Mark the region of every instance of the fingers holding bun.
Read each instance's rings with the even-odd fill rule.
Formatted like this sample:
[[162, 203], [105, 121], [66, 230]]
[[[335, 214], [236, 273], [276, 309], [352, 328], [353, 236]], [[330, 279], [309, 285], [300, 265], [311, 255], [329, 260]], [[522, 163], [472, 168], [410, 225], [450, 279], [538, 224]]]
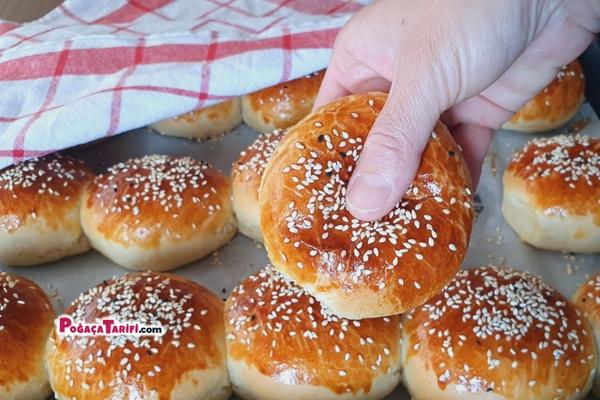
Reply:
[[443, 124], [438, 123], [423, 154], [423, 159], [413, 183], [398, 205], [387, 215], [378, 221], [366, 222], [354, 218], [346, 208], [346, 194], [348, 182], [355, 166], [367, 135], [387, 97], [381, 93], [369, 93], [340, 99], [318, 110], [290, 129], [268, 165], [264, 174], [260, 195], [260, 219], [265, 245], [272, 263], [283, 275], [297, 283], [337, 315], [349, 318], [363, 318], [399, 314], [425, 302], [449, 282], [458, 270], [467, 249], [473, 218], [470, 176], [460, 151]]
[[196, 260], [212, 252], [230, 240], [235, 235], [235, 223], [230, 200], [231, 190], [229, 179], [220, 172], [204, 163], [187, 157], [179, 158], [160, 155], [153, 155], [117, 164], [95, 179], [86, 193], [81, 214], [82, 225], [94, 248], [121, 266], [135, 270], [166, 271]]
[[44, 365], [44, 355], [46, 342], [53, 325], [54, 313], [49, 299], [39, 286], [27, 279], [0, 271], [0, 399], [31, 400], [46, 400], [51, 394], [47, 375]]
[[[600, 348], [600, 274], [596, 274], [590, 278], [578, 288], [573, 297], [573, 301], [583, 312], [587, 320], [591, 323], [597, 348]], [[600, 396], [600, 371], [596, 367], [596, 373], [594, 378], [594, 382], [592, 390], [596, 397]]]
[[549, 250], [595, 253], [600, 251], [600, 139], [592, 137], [559, 135], [554, 137], [532, 140], [520, 151], [513, 156], [503, 176], [503, 190], [502, 213], [506, 221], [524, 241], [536, 247]]
[[243, 121], [258, 132], [267, 133], [277, 129], [285, 129], [295, 124], [309, 114], [313, 106], [324, 76], [324, 71], [320, 71], [298, 79], [283, 83], [243, 96], [242, 101]]
[[90, 249], [90, 245], [81, 228], [80, 219], [80, 207], [84, 189], [94, 177], [93, 172], [81, 161], [59, 155], [52, 155], [42, 158], [32, 159], [4, 169], [0, 173], [0, 262], [9, 265], [30, 265], [41, 264], [84, 252]]
[[241, 103], [239, 98], [234, 98], [222, 102], [215, 105], [193, 111], [176, 117], [163, 120], [151, 125], [155, 130], [164, 135], [199, 140], [203, 140], [210, 139], [231, 131], [242, 123]]
[[526, 103], [509, 121], [505, 122], [501, 128], [528, 133], [535, 133], [553, 130], [560, 127], [569, 121], [575, 114], [583, 103], [585, 92], [585, 78], [579, 61], [575, 60], [567, 65], [562, 67], [553, 81], [537, 95]]
[[427, 303], [404, 315], [403, 364], [404, 383], [415, 400], [494, 399], [583, 399], [590, 388], [596, 364], [596, 350], [591, 329], [581, 312], [555, 290], [530, 274], [504, 268], [485, 267], [460, 271], [451, 283]]
[[222, 318], [223, 302], [208, 290], [184, 278], [168, 274], [146, 273], [134, 273], [104, 282], [80, 295], [67, 309], [63, 317], [71, 318], [73, 326], [82, 323], [97, 323], [109, 319], [116, 324], [125, 324], [131, 322], [150, 327], [161, 327], [163, 334], [150, 336], [121, 334], [86, 336], [58, 333], [58, 327], [53, 330], [47, 345], [47, 364], [52, 387], [58, 400], [77, 399], [95, 400], [108, 399], [223, 400], [230, 397], [230, 388], [226, 366], [223, 322]]
[[322, 399], [381, 399], [393, 390], [400, 381], [400, 344], [401, 328], [398, 316], [353, 321], [335, 316], [325, 309], [311, 296], [299, 287], [285, 279], [270, 266], [248, 278], [234, 290], [226, 303], [225, 312], [229, 370], [235, 393], [246, 399], [279, 400]]
[[233, 209], [236, 216], [239, 232], [258, 242], [263, 242], [263, 237], [260, 229], [258, 197], [259, 197], [259, 190], [265, 168], [275, 150], [279, 145], [285, 134], [285, 130], [275, 130], [275, 131], [261, 135], [245, 150], [241, 153], [238, 159], [233, 164], [232, 171]]

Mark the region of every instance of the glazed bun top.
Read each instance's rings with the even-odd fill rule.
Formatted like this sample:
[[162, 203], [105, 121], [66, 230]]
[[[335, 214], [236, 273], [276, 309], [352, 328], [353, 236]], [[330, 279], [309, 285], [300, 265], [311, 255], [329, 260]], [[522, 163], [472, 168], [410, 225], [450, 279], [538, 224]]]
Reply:
[[575, 113], [583, 101], [585, 90], [585, 78], [579, 61], [575, 60], [567, 65], [562, 67], [552, 82], [514, 114], [512, 118], [507, 122], [507, 128], [527, 132], [536, 132], [545, 131], [557, 128], [567, 122]]
[[574, 295], [573, 300], [576, 305], [585, 312], [586, 317], [593, 323], [595, 327], [600, 327], [600, 273], [593, 276], [580, 286]]
[[522, 151], [516, 153], [509, 164], [505, 176], [505, 184], [513, 185], [531, 197], [534, 207], [556, 214], [563, 215], [567, 214], [576, 215], [595, 214], [600, 222], [600, 139], [586, 136], [572, 135], [560, 135], [547, 138], [536, 139], [529, 142]]
[[275, 378], [285, 375], [286, 383], [290, 385], [310, 385], [326, 387], [338, 394], [349, 392], [355, 393], [360, 391], [369, 392], [375, 378], [398, 367], [401, 331], [399, 316], [359, 320], [349, 320], [333, 315], [311, 296], [299, 287], [283, 278], [276, 270], [268, 266], [255, 275], [249, 277], [233, 290], [225, 305], [225, 318], [229, 355], [232, 360], [244, 361], [247, 368], [254, 368], [263, 374]]
[[240, 111], [235, 109], [239, 107], [239, 101], [236, 97], [235, 99], [227, 100], [221, 102], [204, 108], [196, 109], [187, 113], [176, 116], [172, 118], [172, 121], [179, 121], [187, 123], [194, 123], [204, 118], [211, 123], [218, 123], [223, 120], [230, 117], [231, 114], [238, 113]]
[[280, 144], [285, 134], [286, 130], [276, 130], [272, 132], [259, 135], [257, 139], [246, 149], [240, 153], [240, 157], [236, 161], [233, 166], [233, 171], [232, 173], [233, 179], [243, 182], [247, 182], [256, 193], [256, 199], [258, 200], [259, 189], [263, 174], [267, 164], [275, 151]]
[[47, 336], [53, 325], [54, 313], [48, 297], [35, 283], [25, 278], [16, 276], [5, 272], [0, 272], [0, 398], [4, 389], [24, 382], [43, 373], [43, 356]]
[[98, 231], [107, 239], [122, 243], [135, 243], [144, 247], [159, 247], [161, 238], [172, 236], [172, 240], [182, 240], [195, 235], [201, 230], [211, 230], [207, 224], [221, 223], [220, 219], [210, 218], [221, 211], [229, 200], [230, 192], [229, 179], [217, 170], [204, 163], [188, 157], [172, 157], [164, 155], [151, 155], [117, 164], [109, 169], [106, 173], [98, 176], [88, 190], [87, 200], [84, 206], [97, 215], [99, 222]]
[[[483, 267], [460, 271], [452, 282], [440, 293], [425, 304], [404, 316], [404, 331], [411, 341], [403, 342], [411, 347], [406, 348], [408, 358], [419, 357], [426, 359], [426, 366], [434, 371], [437, 381], [432, 383], [444, 388], [448, 385], [460, 386], [464, 392], [490, 391], [508, 398], [530, 399], [537, 398], [550, 398], [558, 394], [567, 398], [575, 392], [584, 390], [596, 365], [596, 353], [590, 328], [579, 311], [558, 292], [530, 274], [503, 268]], [[557, 392], [548, 395], [547, 388], [557, 388]]]
[[464, 257], [469, 240], [473, 217], [470, 176], [460, 151], [444, 125], [439, 123], [435, 126], [412, 185], [395, 208], [378, 221], [366, 222], [355, 219], [345, 207], [347, 185], [367, 136], [387, 97], [384, 93], [370, 93], [342, 98], [318, 110], [290, 129], [268, 165], [264, 175], [260, 194], [261, 226], [271, 262], [284, 275], [303, 287], [338, 315], [350, 318], [360, 318], [399, 314], [426, 301], [452, 279]]
[[50, 337], [49, 363], [55, 378], [53, 388], [67, 398], [91, 394], [90, 399], [117, 399], [127, 393], [133, 398], [147, 399], [152, 398], [169, 399], [174, 388], [185, 380], [187, 373], [220, 367], [223, 363], [223, 349], [218, 346], [219, 341], [225, 343], [222, 319], [223, 302], [208, 290], [187, 279], [169, 274], [147, 273], [134, 273], [106, 281], [80, 295], [64, 312], [76, 322], [97, 323], [109, 317], [120, 323], [134, 322], [149, 326], [163, 326], [163, 336], [135, 336], [129, 335], [95, 336], [80, 336], [60, 335], [55, 328]]
[[294, 124], [308, 114], [312, 107], [324, 77], [325, 71], [320, 71], [306, 76], [257, 91], [246, 96], [245, 101], [250, 108], [246, 112], [250, 111], [257, 114], [256, 118], [260, 120], [261, 124], [271, 127], [273, 129], [284, 129]]
[[65, 215], [79, 206], [83, 191], [86, 186], [94, 177], [94, 173], [81, 161], [55, 154], [41, 158], [35, 158], [4, 169], [0, 173], [0, 231], [11, 232], [18, 230], [24, 226], [29, 218], [42, 218], [50, 228], [56, 228], [69, 222]]

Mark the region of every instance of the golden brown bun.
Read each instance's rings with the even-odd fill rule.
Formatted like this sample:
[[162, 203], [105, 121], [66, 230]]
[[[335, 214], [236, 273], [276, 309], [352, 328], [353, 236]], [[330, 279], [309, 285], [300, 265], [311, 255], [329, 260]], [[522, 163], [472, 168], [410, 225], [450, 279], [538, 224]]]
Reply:
[[401, 327], [398, 316], [353, 321], [337, 317], [326, 310], [310, 295], [294, 284], [286, 280], [269, 265], [257, 274], [248, 278], [233, 291], [225, 306], [225, 320], [228, 355], [228, 366], [234, 391], [244, 398], [260, 400], [343, 399], [381, 399], [393, 390], [400, 381], [400, 352]]
[[193, 111], [176, 117], [163, 120], [151, 125], [155, 130], [164, 135], [199, 140], [209, 139], [231, 131], [242, 123], [241, 103], [239, 98], [234, 98], [215, 105]]
[[537, 139], [528, 143], [523, 150], [514, 155], [503, 176], [504, 189], [502, 211], [504, 218], [524, 241], [536, 247], [551, 250], [582, 252], [600, 252], [600, 139], [591, 137], [559, 135], [554, 137]]
[[473, 217], [470, 176], [459, 149], [443, 124], [438, 123], [423, 154], [423, 159], [411, 188], [396, 207], [380, 221], [365, 222], [355, 219], [345, 207], [346, 188], [364, 141], [386, 99], [386, 94], [371, 93], [343, 98], [320, 109], [290, 129], [265, 170], [260, 195], [261, 226], [270, 260], [278, 270], [301, 286], [338, 315], [356, 319], [398, 314], [425, 302], [451, 280], [462, 262], [469, 240]]
[[313, 74], [252, 93], [242, 97], [242, 109], [244, 122], [255, 130], [265, 133], [278, 129], [285, 129], [295, 124], [307, 115], [312, 108], [324, 76], [324, 70]]
[[81, 213], [82, 225], [93, 247], [118, 264], [130, 269], [160, 271], [172, 269], [200, 258], [219, 248], [233, 237], [236, 229], [231, 204], [231, 186], [228, 178], [215, 169], [206, 164], [187, 157], [178, 158], [160, 155], [152, 155], [118, 164], [110, 168], [107, 173], [98, 176], [86, 192]]
[[90, 245], [81, 228], [79, 216], [82, 195], [85, 188], [94, 176], [93, 172], [80, 161], [58, 155], [53, 155], [38, 159], [32, 159], [0, 171], [0, 263], [11, 265], [31, 265], [49, 262], [90, 250]]
[[45, 346], [49, 333], [53, 326], [54, 314], [50, 301], [42, 289], [30, 280], [0, 271], [0, 399], [13, 400], [46, 400], [51, 393], [46, 371], [44, 367], [44, 358]]
[[579, 61], [575, 60], [560, 70], [555, 79], [541, 92], [529, 101], [508, 121], [503, 124], [502, 128], [528, 133], [537, 133], [552, 130], [560, 127], [570, 120], [578, 110], [584, 100], [585, 88], [585, 78]]
[[265, 168], [272, 155], [281, 142], [285, 134], [285, 130], [276, 130], [272, 132], [260, 135], [246, 150], [242, 151], [238, 159], [233, 163], [232, 170], [233, 209], [236, 216], [239, 232], [258, 242], [263, 242], [263, 237], [260, 228], [258, 199], [260, 185]]
[[[583, 311], [586, 318], [591, 323], [597, 348], [600, 348], [600, 274], [596, 274], [578, 288], [573, 297], [573, 302]], [[594, 394], [598, 397], [600, 396], [600, 373], [596, 367], [596, 373], [594, 378], [594, 382], [592, 390]]]
[[583, 399], [590, 388], [597, 360], [592, 330], [580, 311], [555, 290], [543, 283], [540, 279], [529, 274], [505, 268], [483, 267], [459, 272], [456, 277], [444, 290], [422, 306], [404, 315], [403, 366], [404, 382], [414, 400], [459, 400], [471, 399], [518, 400]]
[[55, 327], [48, 341], [46, 359], [52, 388], [59, 400], [75, 398], [89, 400], [117, 399], [122, 400], [146, 399], [152, 400], [219, 400], [228, 398], [231, 392], [226, 365], [226, 354], [222, 315], [224, 303], [208, 290], [187, 279], [169, 274], [145, 273], [134, 273], [104, 282], [80, 295], [64, 312], [75, 321], [83, 323], [94, 323], [110, 317], [120, 323], [133, 322], [152, 326], [161, 325], [166, 332], [161, 336], [132, 336], [128, 335], [96, 336], [82, 336], [60, 335]]

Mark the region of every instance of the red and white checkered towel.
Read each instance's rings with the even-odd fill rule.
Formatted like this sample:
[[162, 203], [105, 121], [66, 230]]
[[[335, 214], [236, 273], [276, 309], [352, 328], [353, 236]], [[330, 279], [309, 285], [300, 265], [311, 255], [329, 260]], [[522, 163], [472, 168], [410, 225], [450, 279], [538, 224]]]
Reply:
[[0, 168], [19, 161], [119, 133], [220, 101], [310, 73], [326, 67], [336, 32], [365, 0], [68, 0], [64, 4], [40, 20], [23, 25], [0, 21]]

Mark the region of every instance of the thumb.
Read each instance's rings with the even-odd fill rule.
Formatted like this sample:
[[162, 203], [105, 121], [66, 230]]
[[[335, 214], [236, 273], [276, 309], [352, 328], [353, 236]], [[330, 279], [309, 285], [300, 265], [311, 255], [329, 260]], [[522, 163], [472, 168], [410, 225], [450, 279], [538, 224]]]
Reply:
[[417, 79], [402, 79], [402, 87], [399, 89], [399, 80], [395, 79], [389, 96], [366, 141], [355, 170], [350, 180], [347, 195], [347, 208], [354, 217], [368, 221], [379, 219], [388, 213], [400, 200], [412, 182], [420, 163], [422, 153], [441, 112], [438, 105], [439, 93], [426, 87], [422, 82], [433, 82], [421, 76]]
[[336, 80], [339, 74], [336, 74], [336, 70], [334, 66], [338, 59], [335, 52], [330, 66], [326, 71], [312, 109], [313, 112], [323, 106], [339, 98], [350, 94], [350, 92]]

